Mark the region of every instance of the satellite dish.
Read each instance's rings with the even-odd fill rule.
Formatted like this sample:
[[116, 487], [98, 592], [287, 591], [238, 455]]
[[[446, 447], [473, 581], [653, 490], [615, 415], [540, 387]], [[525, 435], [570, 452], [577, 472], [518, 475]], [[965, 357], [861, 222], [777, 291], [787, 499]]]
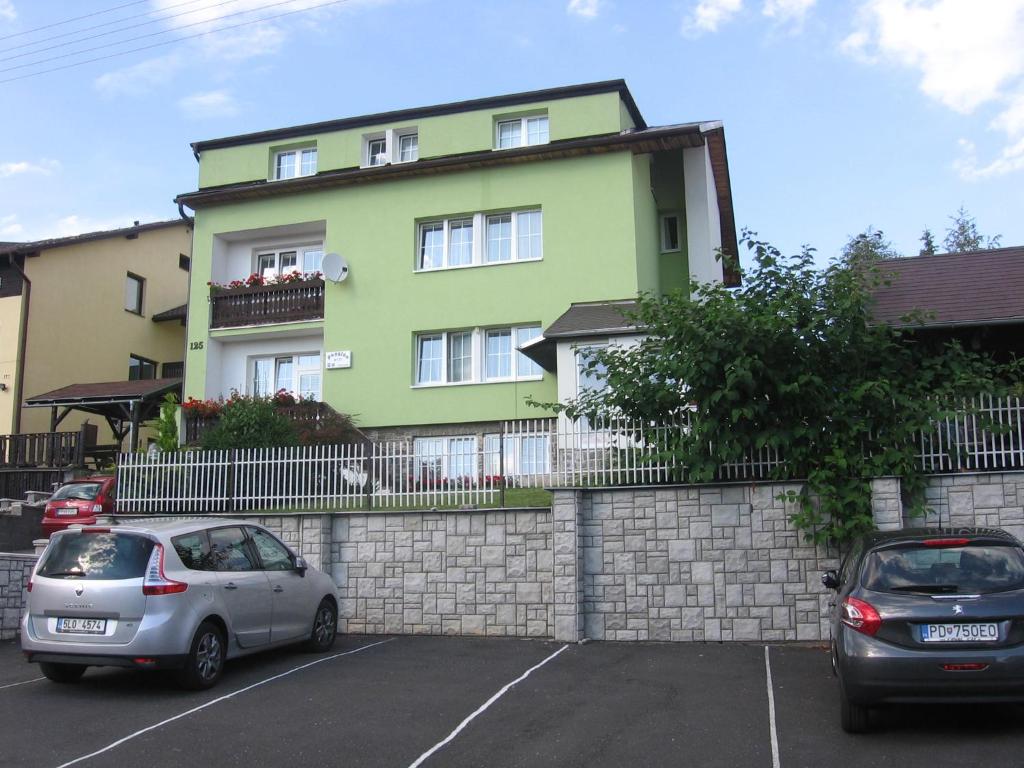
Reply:
[[348, 277], [349, 271], [349, 266], [345, 258], [339, 254], [334, 252], [324, 255], [322, 262], [322, 270], [325, 277], [329, 280], [336, 283], [342, 282]]

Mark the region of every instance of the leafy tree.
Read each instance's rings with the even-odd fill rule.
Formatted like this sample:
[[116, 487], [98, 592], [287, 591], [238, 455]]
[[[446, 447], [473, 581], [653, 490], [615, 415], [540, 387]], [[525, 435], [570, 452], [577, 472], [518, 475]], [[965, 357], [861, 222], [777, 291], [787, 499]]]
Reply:
[[177, 411], [178, 397], [173, 393], [167, 393], [163, 399], [159, 412], [159, 417], [156, 424], [157, 434], [157, 444], [161, 451], [167, 452], [179, 450], [177, 420]]
[[960, 253], [984, 249], [991, 249], [999, 247], [1002, 236], [986, 237], [980, 234], [975, 220], [962, 205], [955, 214], [949, 217], [953, 225], [948, 228], [944, 240], [946, 251], [950, 253]]
[[870, 226], [861, 233], [850, 238], [844, 247], [842, 253], [843, 258], [850, 261], [855, 260], [872, 260], [898, 258], [902, 255], [897, 252], [881, 230], [875, 230]]
[[201, 444], [204, 449], [261, 448], [297, 445], [298, 441], [296, 429], [289, 419], [277, 412], [273, 399], [268, 397], [241, 397], [236, 395], [226, 401], [216, 424], [203, 434]]
[[643, 437], [657, 448], [656, 460], [674, 459], [689, 482], [711, 482], [723, 463], [743, 461], [752, 450], [771, 449], [785, 461], [769, 475], [773, 481], [806, 480], [804, 494], [791, 494], [793, 523], [812, 540], [840, 542], [873, 526], [868, 477], [901, 475], [916, 511], [923, 511], [923, 481], [917, 459], [917, 434], [948, 413], [961, 396], [995, 391], [1010, 372], [954, 344], [937, 349], [904, 340], [902, 330], [870, 323], [870, 292], [883, 278], [872, 254], [850, 253], [824, 268], [815, 268], [813, 248], [786, 258], [773, 246], [744, 233], [755, 264], [735, 290], [712, 284], [695, 286], [695, 301], [686, 292], [640, 298], [635, 320], [650, 332], [636, 347], [597, 349], [585, 365], [608, 384], [606, 390], [586, 392], [567, 405], [547, 404], [573, 418], [624, 415], [648, 426], [689, 411], [689, 430], [658, 430], [642, 426]]
[[926, 228], [923, 232], [920, 239], [922, 247], [919, 253], [920, 256], [934, 256], [936, 253], [936, 245], [934, 239], [934, 237], [929, 228]]

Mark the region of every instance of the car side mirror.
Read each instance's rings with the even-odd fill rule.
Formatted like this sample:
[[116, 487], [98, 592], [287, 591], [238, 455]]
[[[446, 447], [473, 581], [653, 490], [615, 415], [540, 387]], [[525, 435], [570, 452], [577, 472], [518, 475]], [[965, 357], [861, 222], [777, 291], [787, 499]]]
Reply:
[[300, 556], [296, 556], [294, 560], [294, 569], [298, 572], [300, 576], [304, 577], [305, 574], [308, 567], [304, 559]]
[[833, 570], [830, 570], [823, 573], [821, 577], [821, 582], [827, 589], [834, 590], [838, 590], [840, 586], [840, 583], [837, 571]]

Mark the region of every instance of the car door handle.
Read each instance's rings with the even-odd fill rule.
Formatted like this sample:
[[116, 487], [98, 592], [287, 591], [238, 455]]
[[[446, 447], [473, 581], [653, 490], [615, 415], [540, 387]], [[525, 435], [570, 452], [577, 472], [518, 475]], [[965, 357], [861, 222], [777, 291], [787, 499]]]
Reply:
[[235, 583], [231, 582], [230, 582], [226, 584], [225, 583], [224, 588], [228, 590], [234, 590], [238, 588], [238, 587]]
[[280, 585], [275, 585], [272, 590], [276, 593], [280, 593], [284, 591], [284, 588]]

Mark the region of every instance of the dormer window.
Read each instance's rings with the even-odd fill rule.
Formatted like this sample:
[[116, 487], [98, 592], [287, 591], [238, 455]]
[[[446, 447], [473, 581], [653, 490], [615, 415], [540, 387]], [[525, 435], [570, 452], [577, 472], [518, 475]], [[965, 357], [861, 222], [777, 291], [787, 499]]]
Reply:
[[304, 176], [309, 176], [317, 174], [317, 147], [310, 147], [280, 151], [275, 154], [274, 167], [274, 180], [282, 180]]
[[504, 149], [537, 145], [549, 143], [549, 123], [547, 115], [537, 115], [498, 121], [496, 125], [496, 149]]
[[380, 133], [364, 135], [363, 167], [374, 167], [414, 161], [418, 159], [418, 132], [414, 127], [404, 129], [390, 129]]

